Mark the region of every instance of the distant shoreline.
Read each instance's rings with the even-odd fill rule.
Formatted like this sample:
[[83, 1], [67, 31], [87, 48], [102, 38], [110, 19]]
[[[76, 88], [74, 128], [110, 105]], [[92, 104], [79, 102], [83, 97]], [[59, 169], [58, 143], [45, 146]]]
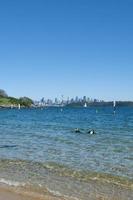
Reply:
[[80, 99], [77, 95], [75, 98], [68, 99], [64, 99], [62, 95], [62, 99], [59, 99], [55, 98], [55, 100], [42, 98], [41, 100], [37, 101], [25, 96], [23, 97], [17, 98], [10, 96], [8, 96], [6, 92], [4, 90], [0, 89], [0, 108], [23, 108], [34, 108], [53, 107], [92, 107], [103, 107], [112, 106], [112, 108], [115, 104], [115, 107], [120, 106], [128, 106], [133, 107], [133, 101], [121, 101], [123, 100], [117, 101], [106, 101], [102, 100], [94, 99], [84, 96], [81, 98]]
[[[48, 105], [38, 106], [34, 105], [28, 106], [20, 106], [20, 108], [19, 107], [19, 105], [0, 105], [0, 109], [21, 109], [19, 108], [23, 109], [22, 108], [24, 109], [27, 108], [31, 109], [32, 108], [38, 109], [45, 108], [84, 108], [84, 105], [73, 103], [74, 104], [70, 104], [62, 106], [56, 105], [58, 106], [54, 105]], [[112, 103], [106, 102], [108, 103], [90, 103], [86, 105], [88, 106], [84, 109], [88, 108], [99, 107], [99, 108], [102, 107], [112, 107]], [[121, 102], [117, 104], [116, 107], [133, 107], [133, 102], [131, 103], [123, 102]]]
[[[86, 103], [87, 107], [97, 107], [95, 106], [103, 107], [101, 106], [105, 107], [109, 106], [113, 106], [113, 102], [111, 101], [107, 102], [94, 102]], [[133, 102], [131, 101], [116, 101], [116, 107], [118, 106], [122, 107], [120, 106], [132, 106], [133, 108]], [[85, 105], [82, 103], [72, 103], [65, 106], [69, 107], [82, 107]]]

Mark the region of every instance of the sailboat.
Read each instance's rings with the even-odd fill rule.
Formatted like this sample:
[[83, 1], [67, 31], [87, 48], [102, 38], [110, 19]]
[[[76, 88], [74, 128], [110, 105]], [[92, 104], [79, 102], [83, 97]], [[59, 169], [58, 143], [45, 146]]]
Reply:
[[18, 109], [20, 109], [20, 104], [18, 104]]
[[84, 105], [85, 109], [87, 107], [87, 103], [85, 103]]
[[115, 115], [116, 109], [116, 101], [113, 101], [113, 111]]

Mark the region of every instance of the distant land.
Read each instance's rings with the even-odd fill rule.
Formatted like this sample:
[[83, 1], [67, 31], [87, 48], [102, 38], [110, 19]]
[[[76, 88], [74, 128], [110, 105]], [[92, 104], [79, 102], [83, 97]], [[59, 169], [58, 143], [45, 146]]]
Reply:
[[[88, 97], [84, 96], [81, 98], [76, 97], [74, 98], [69, 99], [69, 97], [67, 100], [63, 99], [63, 97], [60, 99], [55, 98], [54, 100], [48, 99], [44, 99], [44, 97], [39, 101], [35, 101], [28, 97], [23, 97], [17, 98], [9, 96], [8, 95], [3, 89], [0, 89], [0, 108], [17, 108], [18, 106], [23, 107], [29, 108], [34, 107], [72, 107], [91, 107], [96, 106], [94, 107], [103, 106], [113, 106], [113, 101], [107, 101], [95, 99], [92, 99]], [[133, 106], [133, 101], [116, 101], [116, 106]]]
[[20, 97], [19, 99], [17, 98], [8, 96], [6, 92], [4, 90], [0, 89], [0, 107], [3, 108], [7, 108], [9, 107], [14, 108], [19, 106], [24, 107], [30, 107], [34, 104], [33, 100], [27, 97]]
[[[102, 106], [100, 107], [105, 106], [113, 106], [113, 101], [104, 101], [100, 102], [101, 101], [97, 102], [93, 102], [87, 103], [87, 107], [97, 107]], [[116, 106], [133, 106], [133, 101], [116, 101]], [[69, 107], [84, 107], [84, 104], [82, 103], [71, 103], [65, 106]]]

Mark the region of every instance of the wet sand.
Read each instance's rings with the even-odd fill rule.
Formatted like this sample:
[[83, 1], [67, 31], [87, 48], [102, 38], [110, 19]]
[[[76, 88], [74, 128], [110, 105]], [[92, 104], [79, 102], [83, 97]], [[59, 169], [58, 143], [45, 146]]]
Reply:
[[[58, 197], [51, 194], [46, 194], [37, 196], [39, 195], [35, 193], [30, 192], [32, 193], [27, 192], [29, 193], [27, 193], [18, 191], [14, 191], [9, 188], [2, 187], [1, 189], [0, 187], [0, 200], [75, 200], [75, 198], [68, 198], [70, 199], [63, 197]], [[95, 197], [95, 200], [110, 200], [110, 199], [104, 197], [100, 197], [100, 196], [96, 198]], [[92, 199], [88, 197], [88, 200], [94, 200], [94, 197], [93, 199], [92, 197]], [[118, 200], [114, 198], [112, 199], [111, 200]]]
[[[38, 193], [30, 192], [30, 194], [28, 190], [28, 192], [21, 191], [21, 193], [18, 189], [18, 191], [15, 191], [12, 189], [4, 187], [5, 188], [1, 187], [3, 188], [0, 187], [0, 200], [75, 200], [78, 198], [74, 198], [58, 197], [53, 195], [49, 193], [43, 194], [44, 195], [39, 195]], [[96, 195], [94, 199], [94, 197], [88, 197], [88, 200], [119, 200], [122, 198], [114, 197], [111, 198], [100, 195]], [[127, 199], [131, 200], [130, 196], [128, 199], [127, 197]], [[81, 199], [83, 200], [83, 198]]]
[[52, 195], [48, 195], [48, 194], [39, 197], [35, 194], [30, 195], [26, 194], [23, 194], [19, 192], [15, 192], [10, 190], [11, 189], [0, 188], [0, 200], [65, 200], [64, 198], [60, 197], [56, 197]]
[[[17, 193], [5, 190], [1, 189], [3, 190], [0, 189], [0, 200], [76, 200], [74, 199], [68, 199], [61, 197], [57, 197], [50, 195], [45, 195], [42, 197], [37, 198], [39, 197], [35, 197], [31, 196], [33, 197], [23, 194], [17, 194]], [[104, 198], [105, 197], [99, 197], [95, 199], [98, 200], [109, 200]], [[113, 200], [118, 200], [116, 199], [110, 199]], [[87, 200], [91, 200], [90, 198]]]

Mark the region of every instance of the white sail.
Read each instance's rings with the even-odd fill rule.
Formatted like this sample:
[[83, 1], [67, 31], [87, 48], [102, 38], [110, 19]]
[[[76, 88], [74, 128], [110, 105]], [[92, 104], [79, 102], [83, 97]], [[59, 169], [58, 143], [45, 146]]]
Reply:
[[20, 104], [18, 104], [18, 109], [20, 109]]
[[86, 104], [85, 102], [84, 107], [87, 107], [87, 103]]
[[113, 104], [113, 111], [115, 115], [116, 112], [116, 101], [114, 101]]

